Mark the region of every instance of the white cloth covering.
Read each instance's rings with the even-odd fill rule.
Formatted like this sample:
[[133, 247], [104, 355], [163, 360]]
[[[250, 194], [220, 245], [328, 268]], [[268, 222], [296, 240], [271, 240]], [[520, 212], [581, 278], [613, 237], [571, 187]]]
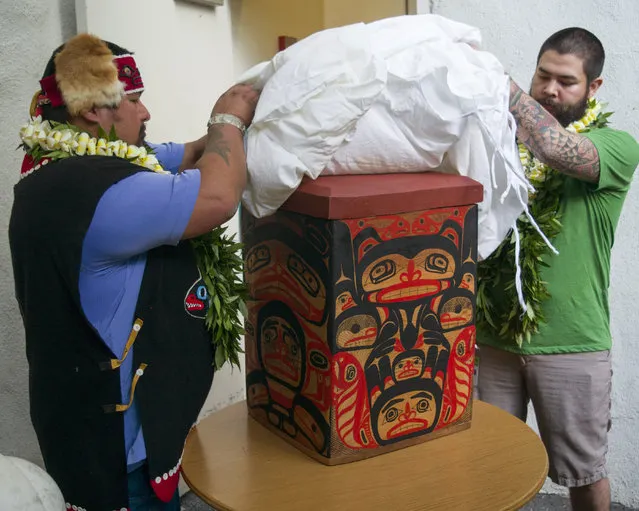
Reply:
[[246, 72], [239, 80], [263, 88], [253, 122], [247, 132], [246, 142], [249, 174], [249, 184], [243, 196], [243, 207], [258, 218], [274, 213], [295, 190], [305, 175], [315, 179], [322, 174], [359, 174], [437, 170], [472, 177], [484, 186], [484, 200], [479, 206], [478, 256], [483, 260], [499, 245], [526, 206], [529, 186], [524, 176], [515, 140], [516, 125], [508, 109], [509, 80], [498, 60], [490, 53], [479, 50], [481, 41], [479, 29], [436, 15], [420, 15], [391, 18], [368, 24], [360, 23], [315, 33]]

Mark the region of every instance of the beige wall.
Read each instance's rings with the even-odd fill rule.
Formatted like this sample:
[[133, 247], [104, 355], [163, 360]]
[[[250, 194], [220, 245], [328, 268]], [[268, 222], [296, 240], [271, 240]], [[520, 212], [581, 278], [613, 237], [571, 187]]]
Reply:
[[[236, 77], [254, 64], [270, 59], [278, 51], [277, 38], [281, 35], [294, 37], [301, 39], [315, 32], [325, 29], [363, 21], [368, 22], [383, 18], [406, 14], [406, 0], [249, 0], [230, 0], [233, 31], [233, 39]], [[414, 13], [414, 1], [408, 0], [409, 11]]]
[[406, 0], [324, 0], [324, 28], [330, 28], [358, 22], [369, 22], [384, 18], [406, 14]]
[[301, 39], [323, 28], [323, 0], [231, 0], [231, 5], [236, 72], [237, 76], [253, 65], [271, 58], [278, 50], [278, 36], [284, 35]]

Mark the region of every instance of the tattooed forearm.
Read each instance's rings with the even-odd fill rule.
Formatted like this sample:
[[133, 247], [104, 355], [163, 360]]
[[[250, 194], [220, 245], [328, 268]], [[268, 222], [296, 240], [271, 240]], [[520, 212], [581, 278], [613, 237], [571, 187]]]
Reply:
[[559, 122], [536, 101], [524, 92], [511, 80], [510, 109], [518, 124], [518, 138], [538, 159], [552, 168], [575, 178], [596, 183], [599, 179], [599, 158], [595, 147], [590, 140], [581, 135], [572, 133], [564, 129]]
[[227, 139], [226, 141], [220, 127], [215, 125], [213, 125], [209, 128], [204, 153], [214, 153], [220, 156], [224, 160], [227, 165], [229, 165], [229, 161], [228, 154], [230, 153], [230, 149]]
[[510, 78], [510, 101], [509, 105], [511, 113], [514, 115], [514, 110], [518, 104], [524, 91]]

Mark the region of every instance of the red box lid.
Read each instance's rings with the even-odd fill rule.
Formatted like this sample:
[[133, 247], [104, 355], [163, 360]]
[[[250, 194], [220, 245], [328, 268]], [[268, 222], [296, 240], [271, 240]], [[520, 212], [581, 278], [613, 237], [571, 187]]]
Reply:
[[327, 176], [320, 176], [315, 181], [306, 177], [298, 188], [280, 208], [318, 218], [333, 219], [358, 218], [411, 212], [446, 207], [474, 204], [483, 201], [483, 187], [479, 182], [467, 177], [430, 171], [421, 173], [403, 173]]

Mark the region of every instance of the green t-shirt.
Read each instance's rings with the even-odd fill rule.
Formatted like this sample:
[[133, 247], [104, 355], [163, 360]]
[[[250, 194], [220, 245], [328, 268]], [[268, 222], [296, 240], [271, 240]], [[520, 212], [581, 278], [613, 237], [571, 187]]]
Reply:
[[538, 333], [520, 347], [514, 341], [508, 342], [485, 330], [478, 331], [477, 342], [520, 354], [550, 354], [609, 350], [612, 344], [609, 322], [609, 308], [608, 295], [611, 251], [614, 241], [614, 235], [626, 195], [639, 160], [639, 145], [628, 133], [607, 128], [601, 128], [585, 134], [594, 144], [598, 152], [600, 163], [600, 177], [597, 186], [571, 177], [566, 179], [562, 200], [561, 215], [562, 229], [552, 243], [560, 254], [545, 257], [549, 267], [542, 270], [542, 278], [547, 284], [551, 297], [545, 302], [543, 310], [547, 322], [541, 324]]

